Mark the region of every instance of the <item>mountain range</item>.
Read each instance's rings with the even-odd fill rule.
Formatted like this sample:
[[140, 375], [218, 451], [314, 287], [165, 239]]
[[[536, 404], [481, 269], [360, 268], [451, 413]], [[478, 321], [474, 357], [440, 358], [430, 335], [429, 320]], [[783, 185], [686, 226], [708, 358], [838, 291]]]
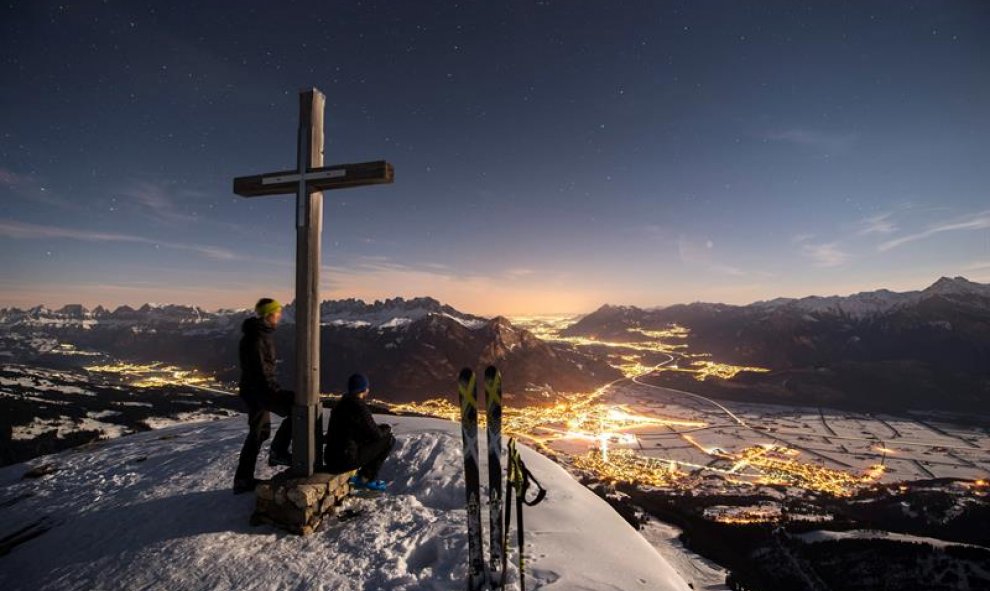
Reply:
[[[350, 374], [359, 371], [371, 376], [374, 395], [384, 400], [399, 401], [440, 397], [455, 398], [457, 373], [464, 365], [482, 370], [487, 364], [498, 364], [504, 373], [506, 396], [538, 399], [555, 391], [587, 391], [621, 375], [603, 360], [564, 344], [545, 342], [501, 316], [489, 319], [463, 313], [432, 298], [396, 298], [369, 304], [359, 300], [324, 301], [321, 305], [321, 392], [340, 392]], [[55, 360], [76, 365], [79, 356], [58, 355], [66, 342], [78, 350], [103, 353], [117, 359], [145, 362], [156, 361], [196, 368], [232, 382], [238, 378], [237, 351], [241, 323], [251, 310], [219, 310], [211, 313], [193, 306], [146, 304], [136, 309], [124, 305], [112, 311], [100, 307], [90, 310], [76, 304], [53, 310], [40, 306], [26, 310], [0, 309], [0, 358], [31, 363], [51, 364]], [[280, 383], [290, 389], [294, 383], [294, 305], [288, 304], [275, 339], [281, 362]]]
[[[688, 328], [689, 351], [710, 353], [717, 361], [774, 370], [768, 374], [743, 374], [731, 383], [690, 384], [714, 395], [791, 403], [878, 406], [888, 408], [943, 407], [964, 410], [981, 407], [990, 397], [990, 285], [972, 282], [962, 277], [942, 278], [923, 290], [899, 293], [886, 290], [859, 293], [845, 297], [779, 298], [743, 306], [697, 303], [654, 309], [606, 305], [567, 328], [563, 334], [604, 339], [642, 340], [648, 337], [632, 329], [662, 329], [674, 324]], [[683, 376], [669, 375], [664, 377], [684, 385]]]
[[[78, 304], [69, 304], [55, 310], [41, 305], [24, 310], [16, 308], [0, 309], [0, 325], [12, 326], [79, 327], [88, 328], [96, 326], [131, 325], [139, 324], [148, 327], [159, 325], [204, 325], [208, 328], [219, 328], [252, 312], [248, 309], [220, 309], [212, 313], [197, 306], [169, 304], [147, 303], [138, 308], [122, 305], [112, 310], [100, 306], [90, 309]], [[320, 304], [321, 324], [360, 328], [372, 326], [380, 328], [396, 328], [432, 314], [447, 315], [469, 327], [476, 328], [485, 322], [484, 318], [462, 313], [431, 298], [417, 298], [409, 300], [394, 298], [369, 304], [357, 299], [325, 301]], [[283, 323], [294, 324], [294, 302], [284, 307]]]
[[[709, 354], [714, 361], [771, 369], [767, 374], [743, 373], [732, 380], [710, 380], [700, 383], [674, 371], [661, 374], [660, 382], [718, 397], [796, 404], [850, 406], [898, 411], [912, 408], [981, 409], [990, 396], [990, 285], [945, 276], [923, 290], [898, 293], [884, 289], [839, 297], [778, 298], [742, 306], [699, 302], [653, 309], [606, 305], [572, 323], [561, 335], [625, 343], [652, 339], [641, 331], [660, 330], [676, 325], [688, 328], [688, 351]], [[590, 391], [621, 376], [600, 348], [543, 340], [503, 317], [485, 318], [464, 313], [428, 297], [410, 299], [396, 298], [368, 304], [355, 298], [321, 303], [321, 391], [340, 391], [350, 373], [360, 371], [371, 375], [376, 395], [388, 400], [403, 401], [443, 396], [452, 400], [454, 376], [463, 365], [480, 369], [492, 362], [502, 367], [507, 395], [534, 401], [558, 391]], [[64, 344], [130, 361], [157, 361], [198, 368], [233, 383], [238, 375], [236, 350], [240, 324], [251, 310], [205, 310], [193, 306], [146, 304], [138, 308], [92, 309], [73, 304], [54, 310], [43, 307], [0, 310], [0, 359], [51, 364], [53, 359], [78, 364], [79, 359], [55, 355]], [[276, 336], [284, 386], [292, 388], [294, 360], [294, 306], [289, 304]]]

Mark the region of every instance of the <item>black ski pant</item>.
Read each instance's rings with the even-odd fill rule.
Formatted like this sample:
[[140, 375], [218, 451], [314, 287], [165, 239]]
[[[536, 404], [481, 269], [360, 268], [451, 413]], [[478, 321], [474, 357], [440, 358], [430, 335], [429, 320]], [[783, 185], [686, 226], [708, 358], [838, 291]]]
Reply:
[[259, 401], [246, 401], [248, 406], [248, 422], [249, 430], [241, 450], [235, 480], [248, 480], [253, 479], [257, 460], [262, 444], [271, 436], [271, 425], [270, 412], [284, 418], [271, 443], [271, 452], [277, 455], [289, 456], [290, 452], [291, 436], [291, 412], [294, 396], [292, 391], [282, 390]]
[[395, 437], [389, 432], [383, 430], [383, 437], [369, 444], [359, 447], [357, 457], [358, 475], [366, 480], [372, 480], [376, 479], [381, 468], [395, 444]]

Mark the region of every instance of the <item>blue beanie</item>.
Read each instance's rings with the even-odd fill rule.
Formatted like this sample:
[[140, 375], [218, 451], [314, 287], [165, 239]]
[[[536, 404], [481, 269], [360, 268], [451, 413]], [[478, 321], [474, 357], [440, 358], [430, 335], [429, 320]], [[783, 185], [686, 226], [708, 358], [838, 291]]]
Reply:
[[364, 374], [356, 373], [349, 378], [348, 385], [348, 395], [354, 395], [369, 389], [369, 380]]

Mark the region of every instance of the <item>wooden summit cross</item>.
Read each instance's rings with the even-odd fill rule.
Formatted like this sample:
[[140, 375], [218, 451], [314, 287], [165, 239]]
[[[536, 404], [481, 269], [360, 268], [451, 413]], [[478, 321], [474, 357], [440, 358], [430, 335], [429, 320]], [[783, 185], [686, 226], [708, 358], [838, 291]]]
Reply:
[[291, 170], [234, 178], [233, 192], [244, 197], [296, 193], [296, 229], [297, 233], [295, 302], [296, 308], [296, 387], [292, 419], [292, 472], [299, 476], [311, 476], [319, 462], [315, 432], [322, 429], [322, 416], [319, 394], [320, 370], [320, 350], [319, 281], [322, 222], [322, 191], [375, 184], [392, 183], [394, 176], [393, 165], [383, 161], [324, 166], [324, 140], [323, 129], [325, 94], [314, 88], [300, 92], [300, 119], [298, 133], [297, 167]]

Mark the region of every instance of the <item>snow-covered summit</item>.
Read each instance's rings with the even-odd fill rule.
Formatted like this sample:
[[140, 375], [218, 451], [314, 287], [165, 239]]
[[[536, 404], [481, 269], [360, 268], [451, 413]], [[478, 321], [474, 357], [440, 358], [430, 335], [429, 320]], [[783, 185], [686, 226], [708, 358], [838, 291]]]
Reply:
[[836, 315], [859, 319], [886, 314], [905, 307], [917, 304], [932, 297], [940, 297], [954, 300], [970, 298], [990, 299], [990, 285], [972, 282], [963, 277], [942, 277], [929, 287], [919, 291], [895, 292], [885, 289], [858, 293], [847, 296], [811, 296], [798, 299], [790, 298], [780, 298], [753, 303], [753, 307], [768, 310], [793, 309], [812, 314], [827, 315]]
[[[322, 302], [320, 307], [321, 323], [330, 325], [357, 328], [400, 329], [424, 318], [433, 317], [447, 317], [470, 329], [480, 328], [487, 323], [486, 319], [461, 312], [430, 297], [420, 297], [407, 300], [400, 297], [383, 300], [378, 300], [370, 305], [359, 299], [331, 300]], [[294, 305], [290, 304], [286, 309], [287, 318], [294, 318]]]
[[[398, 443], [381, 476], [392, 481], [390, 493], [379, 498], [351, 500], [363, 514], [347, 521], [329, 523], [310, 537], [296, 537], [265, 526], [248, 526], [254, 500], [250, 495], [231, 496], [231, 477], [245, 430], [242, 418], [177, 426], [37, 459], [32, 464], [52, 464], [58, 471], [36, 480], [21, 478], [29, 466], [21, 464], [0, 469], [0, 536], [16, 533], [22, 541], [1, 558], [0, 587], [6, 590], [67, 589], [255, 589], [296, 588], [350, 590], [464, 589], [467, 541], [459, 425], [438, 419], [381, 417], [377, 420], [393, 424]], [[520, 447], [525, 462], [550, 493], [545, 502], [526, 511], [527, 588], [531, 589], [642, 590], [688, 589], [686, 584], [660, 555], [611, 508], [546, 457]], [[518, 572], [513, 565], [509, 574], [510, 588], [516, 588]], [[510, 556], [517, 557], [514, 541]]]
[[[0, 325], [49, 328], [76, 327], [90, 328], [98, 326], [121, 327], [190, 329], [198, 332], [236, 328], [243, 317], [252, 314], [250, 309], [220, 309], [212, 313], [195, 306], [154, 303], [147, 303], [137, 308], [122, 304], [111, 312], [100, 306], [91, 311], [79, 304], [69, 304], [55, 311], [41, 304], [25, 311], [16, 308], [0, 309]], [[450, 319], [469, 329], [480, 329], [489, 322], [486, 318], [463, 313], [430, 297], [407, 299], [397, 297], [383, 301], [379, 300], [369, 304], [357, 299], [327, 300], [320, 303], [321, 324], [351, 328], [374, 328], [382, 330], [401, 329], [424, 318], [436, 317]], [[287, 325], [295, 322], [295, 302], [285, 305], [283, 320]]]
[[916, 302], [918, 292], [897, 293], [884, 289], [875, 291], [858, 293], [848, 296], [811, 296], [799, 299], [787, 298], [778, 298], [765, 302], [756, 302], [754, 307], [772, 310], [790, 308], [813, 314], [833, 314], [859, 318], [876, 314], [884, 313], [903, 305]]
[[181, 325], [198, 324], [222, 317], [221, 313], [213, 314], [194, 306], [148, 303], [136, 309], [127, 305], [122, 305], [111, 311], [99, 305], [91, 311], [81, 304], [68, 304], [56, 310], [41, 305], [25, 310], [14, 308], [0, 310], [0, 325], [59, 328], [66, 327], [81, 327], [88, 328], [99, 325], [123, 326], [128, 325]]
[[990, 284], [982, 284], [970, 281], [964, 277], [958, 276], [954, 278], [949, 278], [943, 276], [930, 286], [920, 293], [932, 295], [947, 295], [951, 296], [966, 295], [975, 295], [983, 297], [990, 297]]

